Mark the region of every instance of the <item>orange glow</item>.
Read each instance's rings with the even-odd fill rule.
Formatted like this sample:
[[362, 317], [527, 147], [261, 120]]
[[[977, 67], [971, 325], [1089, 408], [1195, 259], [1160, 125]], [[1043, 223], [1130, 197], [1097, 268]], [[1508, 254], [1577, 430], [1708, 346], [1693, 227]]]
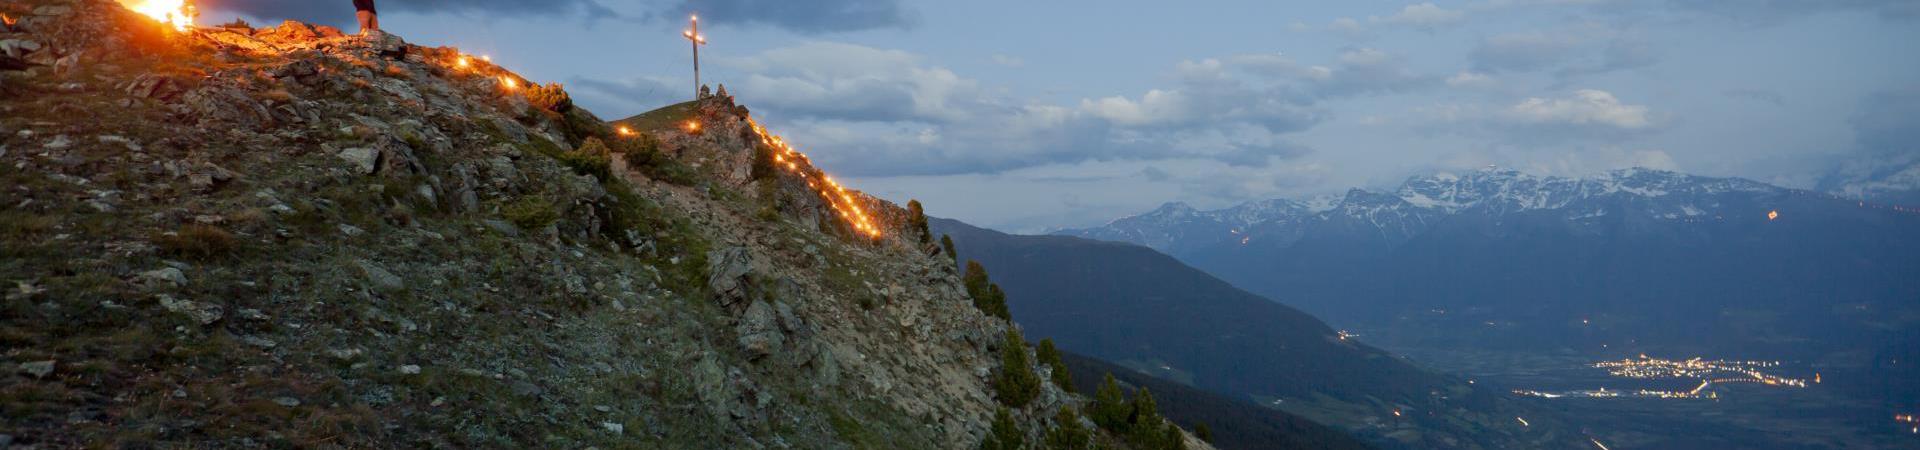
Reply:
[[481, 60], [488, 62], [492, 62], [490, 55], [481, 55]]
[[686, 130], [691, 133], [696, 133], [700, 131], [701, 127], [700, 122], [693, 120], [689, 120], [685, 126]]
[[16, 20], [10, 16], [4, 14], [0, 14], [0, 23], [3, 23], [7, 26], [12, 26], [16, 24]]
[[460, 69], [466, 69], [470, 67], [471, 63], [469, 57], [465, 56], [460, 56], [456, 62], [456, 67]]
[[622, 136], [631, 136], [635, 135], [634, 131], [628, 127], [624, 126], [618, 126], [617, 129], [618, 134]]
[[518, 85], [517, 81], [510, 77], [503, 76], [501, 77], [502, 85], [507, 89], [517, 89]]
[[150, 17], [163, 23], [170, 25], [177, 31], [185, 31], [192, 26], [194, 20], [198, 13], [190, 0], [119, 0], [122, 5], [130, 10]]
[[[796, 150], [783, 138], [772, 134], [756, 122], [749, 119], [748, 123], [754, 132], [761, 137], [761, 143], [774, 149], [775, 162], [784, 162], [784, 166], [791, 172], [800, 177], [826, 201], [830, 207], [854, 229], [861, 234], [873, 238], [877, 238], [883, 235], [882, 231], [862, 208], [858, 199], [843, 186], [829, 176], [817, 170], [813, 170], [807, 157]], [[804, 167], [799, 163], [809, 163]]]
[[1778, 218], [1779, 214], [1777, 210], [1773, 211], [1770, 211], [1767, 216], [1769, 220], [1774, 220]]

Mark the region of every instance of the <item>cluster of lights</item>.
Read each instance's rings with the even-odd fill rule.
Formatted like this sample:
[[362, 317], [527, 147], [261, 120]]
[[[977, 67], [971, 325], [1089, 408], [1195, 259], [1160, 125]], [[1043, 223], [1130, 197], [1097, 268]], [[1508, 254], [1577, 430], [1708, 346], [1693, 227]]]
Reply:
[[1895, 414], [1894, 421], [1909, 425], [1911, 434], [1920, 434], [1920, 419], [1917, 419], [1915, 415], [1911, 414]]
[[[749, 119], [749, 124], [755, 133], [760, 136], [762, 144], [772, 148], [775, 165], [783, 168], [805, 179], [809, 187], [817, 191], [838, 214], [858, 232], [869, 237], [876, 238], [882, 236], [882, 231], [862, 207], [851, 192], [828, 176], [807, 170], [812, 167], [806, 156], [796, 150], [781, 137], [773, 134], [757, 123]], [[697, 129], [698, 123], [692, 121], [691, 126]]]
[[183, 32], [189, 30], [198, 14], [197, 9], [190, 0], [120, 0], [121, 5], [130, 10], [148, 16], [165, 24], [169, 25], [177, 31]]
[[1642, 353], [1639, 359], [1626, 359], [1596, 363], [1593, 367], [1607, 369], [1611, 375], [1627, 378], [1644, 379], [1695, 378], [1717, 382], [1749, 382], [1775, 386], [1805, 387], [1809, 384], [1806, 380], [1783, 377], [1766, 373], [1760, 369], [1779, 367], [1779, 361], [1745, 361], [1689, 359], [1682, 361], [1648, 357]]

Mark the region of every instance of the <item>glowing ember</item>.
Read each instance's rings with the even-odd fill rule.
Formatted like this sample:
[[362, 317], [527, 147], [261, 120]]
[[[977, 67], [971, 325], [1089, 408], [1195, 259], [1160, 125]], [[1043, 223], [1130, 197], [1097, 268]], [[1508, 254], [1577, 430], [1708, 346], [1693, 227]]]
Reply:
[[462, 69], [466, 69], [470, 67], [470, 58], [466, 56], [460, 56], [456, 62], [456, 67]]
[[[749, 120], [749, 124], [753, 131], [760, 136], [763, 144], [772, 148], [777, 162], [784, 161], [787, 169], [804, 179], [810, 188], [815, 189], [830, 206], [859, 233], [874, 238], [882, 237], [882, 231], [867, 214], [852, 194], [829, 176], [801, 167], [798, 163], [808, 161], [807, 157], [796, 150], [781, 137], [773, 135], [756, 122]], [[690, 125], [698, 125], [690, 121]]]
[[121, 4], [130, 10], [143, 14], [170, 25], [177, 31], [185, 31], [191, 26], [198, 13], [191, 0], [120, 0]]
[[635, 135], [635, 132], [627, 126], [620, 126], [616, 128], [618, 134], [622, 136], [631, 136]]
[[698, 132], [701, 127], [700, 122], [691, 120], [686, 123], [685, 127], [688, 132]]
[[502, 76], [501, 78], [502, 84], [505, 88], [510, 89], [517, 89], [517, 81], [510, 77]]
[[12, 26], [16, 24], [16, 20], [10, 16], [4, 14], [0, 14], [0, 22], [7, 26]]
[[1779, 214], [1777, 210], [1773, 211], [1770, 211], [1767, 216], [1769, 220], [1774, 220], [1778, 218]]

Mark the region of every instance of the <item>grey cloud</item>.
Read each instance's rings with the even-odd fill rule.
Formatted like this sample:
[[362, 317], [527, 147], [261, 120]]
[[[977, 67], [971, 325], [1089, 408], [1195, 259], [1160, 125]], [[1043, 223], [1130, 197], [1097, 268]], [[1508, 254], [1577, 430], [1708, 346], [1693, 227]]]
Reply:
[[1775, 23], [1810, 14], [1832, 12], [1864, 12], [1889, 20], [1912, 20], [1920, 18], [1920, 2], [1909, 0], [1676, 0], [1672, 4], [1680, 10], [1709, 14], [1741, 22], [1764, 24]]
[[705, 19], [717, 24], [759, 25], [776, 27], [804, 34], [814, 34], [889, 28], [910, 29], [917, 24], [917, 17], [898, 0], [684, 0], [662, 12], [678, 18], [697, 12]]
[[615, 114], [606, 118], [610, 120], [623, 118], [628, 115], [649, 110], [688, 99], [693, 95], [690, 79], [684, 84], [656, 78], [638, 78], [620, 81], [576, 77], [567, 80], [566, 85], [578, 104], [601, 114]]
[[1550, 30], [1503, 34], [1482, 39], [1469, 53], [1469, 61], [1476, 72], [1503, 73], [1550, 71], [1563, 81], [1578, 77], [1651, 66], [1661, 61], [1657, 47], [1637, 32], [1588, 23]]

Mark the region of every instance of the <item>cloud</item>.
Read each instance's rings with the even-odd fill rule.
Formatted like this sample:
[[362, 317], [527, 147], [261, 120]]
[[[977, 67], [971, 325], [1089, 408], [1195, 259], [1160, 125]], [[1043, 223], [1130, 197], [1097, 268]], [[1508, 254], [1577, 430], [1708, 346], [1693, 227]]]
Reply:
[[917, 16], [897, 0], [682, 0], [656, 15], [677, 20], [697, 11], [704, 20], [723, 25], [750, 25], [769, 26], [804, 34], [816, 34], [892, 28], [899, 29], [912, 29], [918, 22]]
[[1625, 130], [1636, 130], [1650, 127], [1652, 122], [1646, 106], [1622, 104], [1611, 92], [1583, 88], [1574, 92], [1572, 96], [1563, 98], [1528, 98], [1506, 109], [1507, 117], [1518, 123], [1609, 127]]
[[1462, 71], [1452, 76], [1447, 78], [1445, 82], [1447, 86], [1460, 89], [1489, 89], [1497, 87], [1500, 84], [1494, 78], [1486, 74], [1467, 71]]
[[1585, 23], [1557, 29], [1500, 34], [1482, 39], [1469, 53], [1469, 61], [1475, 71], [1489, 73], [1519, 73], [1549, 71], [1563, 79], [1586, 75], [1594, 75], [1649, 66], [1659, 62], [1659, 55], [1652, 43], [1639, 33], [1594, 23]]
[[[567, 79], [565, 84], [569, 92], [578, 103], [590, 110], [605, 112], [610, 111], [642, 111], [683, 100], [693, 95], [691, 79], [673, 79], [653, 77], [644, 77], [615, 81], [578, 77]], [[616, 120], [624, 117], [606, 117], [607, 120]]]
[[1411, 121], [1416, 132], [1435, 135], [1459, 135], [1488, 139], [1492, 145], [1526, 148], [1562, 146], [1586, 143], [1617, 143], [1661, 131], [1667, 120], [1647, 106], [1626, 103], [1610, 92], [1593, 89], [1578, 89], [1559, 96], [1533, 96], [1502, 104], [1442, 104], [1412, 109]]
[[1465, 11], [1444, 9], [1430, 2], [1405, 6], [1401, 11], [1385, 18], [1370, 18], [1371, 22], [1393, 25], [1402, 25], [1431, 30], [1442, 26], [1451, 25], [1463, 21], [1467, 15]]
[[1394, 14], [1387, 16], [1369, 16], [1364, 22], [1350, 17], [1336, 18], [1324, 26], [1314, 26], [1299, 22], [1295, 22], [1289, 25], [1290, 30], [1296, 32], [1313, 32], [1324, 31], [1356, 40], [1362, 40], [1374, 37], [1376, 29], [1394, 27], [1410, 28], [1431, 32], [1463, 22], [1469, 17], [1467, 11], [1447, 9], [1430, 2], [1406, 5]]
[[1001, 54], [995, 54], [990, 57], [990, 61], [997, 65], [1013, 68], [1019, 68], [1024, 67], [1025, 63], [1022, 59]]
[[1176, 83], [1132, 96], [1089, 97], [1069, 104], [1045, 104], [1015, 98], [907, 52], [833, 42], [812, 42], [721, 62], [748, 75], [730, 90], [751, 100], [757, 114], [794, 130], [793, 141], [818, 150], [816, 159], [848, 175], [881, 176], [916, 174], [988, 173], [1041, 165], [1096, 161], [1199, 158], [1237, 166], [1262, 166], [1311, 152], [1287, 136], [1323, 122], [1328, 114], [1314, 103], [1322, 96], [1345, 95], [1375, 89], [1398, 89], [1406, 73], [1393, 58], [1371, 51], [1354, 51], [1330, 68], [1315, 68], [1284, 62], [1298, 70], [1284, 73], [1258, 70], [1257, 58], [1246, 64], [1212, 59], [1179, 63], [1174, 69]]
[[[547, 16], [579, 14], [586, 17], [605, 18], [620, 17], [617, 13], [595, 0], [379, 0], [377, 5], [381, 12], [436, 13], [466, 14], [473, 13], [504, 13]], [[203, 6], [211, 10], [231, 12], [263, 19], [290, 19], [316, 23], [344, 24], [354, 22], [354, 9], [350, 2], [325, 0], [249, 0], [245, 1], [206, 2]]]
[[1886, 20], [1912, 20], [1920, 18], [1920, 3], [1909, 0], [1834, 0], [1814, 1], [1792, 0], [1678, 0], [1671, 2], [1674, 8], [1683, 11], [1707, 14], [1745, 23], [1770, 24], [1818, 13], [1843, 12], [1862, 12], [1871, 14]]

